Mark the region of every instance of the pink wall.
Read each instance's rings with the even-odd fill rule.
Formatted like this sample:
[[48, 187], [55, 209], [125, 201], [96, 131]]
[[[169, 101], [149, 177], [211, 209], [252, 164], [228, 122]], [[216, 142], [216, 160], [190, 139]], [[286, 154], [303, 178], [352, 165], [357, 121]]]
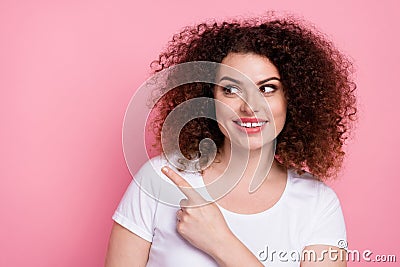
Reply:
[[[350, 153], [341, 179], [333, 185], [341, 199], [347, 224], [350, 249], [369, 249], [376, 254], [395, 254], [400, 262], [399, 240], [399, 176], [394, 169], [399, 166], [400, 132], [395, 106], [400, 98], [399, 79], [400, 46], [398, 5], [396, 1], [341, 1], [244, 1], [240, 4], [230, 0], [205, 0], [201, 6], [196, 6], [190, 1], [144, 1], [140, 4], [130, 1], [20, 1], [2, 0], [0, 4], [0, 214], [0, 266], [102, 266], [112, 221], [111, 216], [131, 178], [123, 157], [121, 141], [122, 123], [125, 110], [133, 93], [148, 76], [148, 66], [171, 36], [182, 27], [206, 18], [258, 14], [267, 9], [285, 10], [300, 14], [317, 25], [334, 39], [338, 46], [355, 59], [358, 71], [357, 76], [361, 116], [356, 135], [350, 145]], [[397, 264], [360, 262], [348, 266], [394, 266]]]

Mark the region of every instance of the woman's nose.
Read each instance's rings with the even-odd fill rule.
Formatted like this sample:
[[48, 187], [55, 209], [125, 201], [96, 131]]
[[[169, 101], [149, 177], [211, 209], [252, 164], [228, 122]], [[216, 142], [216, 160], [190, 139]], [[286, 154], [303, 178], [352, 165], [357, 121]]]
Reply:
[[259, 112], [259, 107], [260, 105], [259, 100], [257, 100], [254, 96], [246, 95], [248, 96], [243, 96], [241, 100], [240, 111], [251, 116], [252, 115], [255, 113]]

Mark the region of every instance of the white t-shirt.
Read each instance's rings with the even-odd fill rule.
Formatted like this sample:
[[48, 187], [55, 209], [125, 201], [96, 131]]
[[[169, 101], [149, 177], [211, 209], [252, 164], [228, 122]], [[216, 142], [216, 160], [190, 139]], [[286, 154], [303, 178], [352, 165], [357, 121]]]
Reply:
[[[334, 191], [322, 182], [315, 179], [309, 174], [298, 175], [292, 170], [288, 170], [287, 183], [282, 195], [276, 204], [263, 212], [255, 214], [238, 214], [219, 207], [230, 229], [253, 254], [266, 266], [299, 266], [301, 254], [305, 246], [315, 244], [325, 244], [339, 247], [346, 242], [346, 229], [339, 201]], [[173, 168], [162, 156], [158, 156], [145, 163], [137, 173], [129, 186], [113, 216], [115, 221], [132, 232], [146, 240], [152, 242], [147, 265], [151, 267], [155, 266], [172, 267], [189, 266], [193, 267], [218, 266], [210, 256], [188, 243], [176, 230], [176, 213], [179, 208], [179, 200], [185, 197], [160, 170], [162, 166], [167, 165]], [[181, 172], [180, 174], [194, 187], [205, 186], [202, 177], [197, 173]], [[172, 187], [176, 190], [174, 194], [169, 191]]]

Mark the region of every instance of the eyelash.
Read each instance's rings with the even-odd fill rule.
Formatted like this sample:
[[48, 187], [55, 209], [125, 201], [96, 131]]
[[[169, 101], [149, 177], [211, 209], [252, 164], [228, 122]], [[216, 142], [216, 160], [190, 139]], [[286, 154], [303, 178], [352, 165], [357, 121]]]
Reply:
[[276, 91], [278, 88], [276, 85], [272, 84], [267, 84], [260, 87], [260, 89], [261, 91], [261, 88], [265, 88], [267, 87], [273, 89], [269, 92], [261, 92], [264, 94], [270, 94]]
[[[259, 88], [261, 92], [264, 95], [269, 95], [276, 91], [279, 88], [276, 85], [272, 84], [268, 84], [264, 85]], [[237, 90], [240, 92], [240, 89], [237, 87], [233, 85], [226, 85], [228, 86], [223, 86], [222, 88], [224, 95], [230, 96], [232, 95], [236, 95], [237, 93], [228, 92], [228, 90], [236, 89]], [[271, 88], [272, 90], [268, 92], [262, 92], [261, 90], [264, 88]]]
[[228, 90], [235, 89], [239, 91], [241, 90], [235, 86], [229, 85], [226, 86], [223, 86], [222, 88], [224, 95], [233, 95], [237, 94], [235, 93], [228, 92]]

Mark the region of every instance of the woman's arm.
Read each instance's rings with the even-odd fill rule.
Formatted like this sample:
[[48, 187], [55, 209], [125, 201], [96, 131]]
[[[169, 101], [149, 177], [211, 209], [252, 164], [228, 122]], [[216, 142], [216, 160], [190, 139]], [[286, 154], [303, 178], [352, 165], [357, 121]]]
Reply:
[[106, 256], [105, 267], [123, 267], [128, 266], [141, 267], [146, 265], [148, 258], [151, 243], [136, 235], [117, 223], [114, 223], [111, 234], [109, 242], [107, 254]]
[[301, 262], [301, 267], [346, 267], [347, 265], [346, 250], [334, 246], [324, 245], [311, 245], [306, 247], [303, 251], [302, 256], [303, 258]]

